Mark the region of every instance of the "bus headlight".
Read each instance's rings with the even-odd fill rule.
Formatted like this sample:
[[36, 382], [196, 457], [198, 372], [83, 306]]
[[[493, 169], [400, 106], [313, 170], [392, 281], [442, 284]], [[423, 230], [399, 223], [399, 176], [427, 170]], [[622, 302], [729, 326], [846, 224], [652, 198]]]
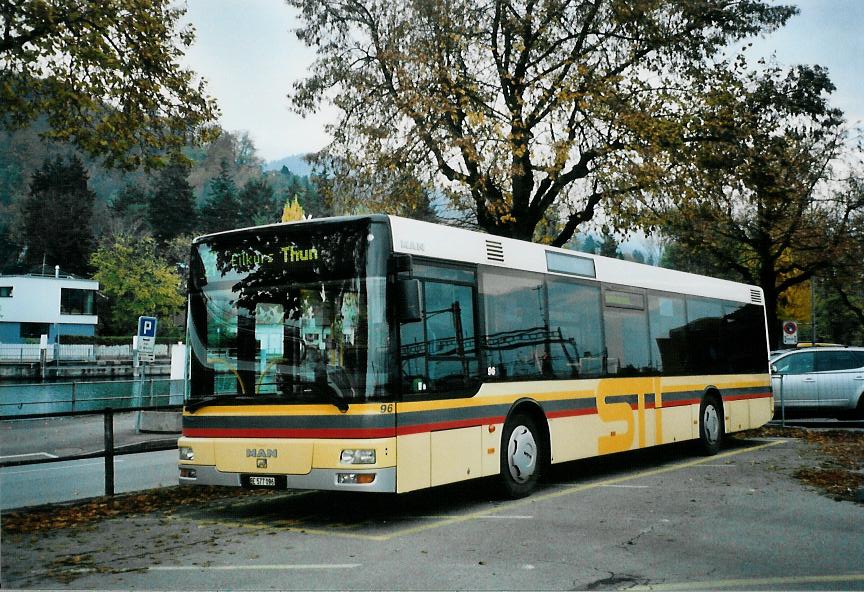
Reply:
[[373, 449], [347, 449], [341, 451], [340, 460], [340, 464], [376, 464], [376, 451]]
[[194, 461], [194, 450], [190, 447], [179, 447], [179, 459], [183, 461]]
[[376, 475], [373, 473], [337, 473], [337, 484], [342, 485], [365, 485], [373, 483], [375, 480]]

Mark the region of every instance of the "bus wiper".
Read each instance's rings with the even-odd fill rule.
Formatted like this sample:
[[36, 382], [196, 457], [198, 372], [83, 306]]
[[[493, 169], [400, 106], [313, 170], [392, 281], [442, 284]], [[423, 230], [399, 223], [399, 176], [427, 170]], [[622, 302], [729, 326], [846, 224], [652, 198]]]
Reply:
[[337, 408], [341, 413], [346, 413], [349, 409], [349, 405], [347, 401], [341, 397], [334, 391], [332, 395], [332, 402]]
[[222, 395], [220, 396], [213, 396], [189, 402], [184, 407], [187, 412], [194, 412], [204, 407], [218, 403], [233, 401], [251, 400], [252, 397], [238, 395], [230, 396]]

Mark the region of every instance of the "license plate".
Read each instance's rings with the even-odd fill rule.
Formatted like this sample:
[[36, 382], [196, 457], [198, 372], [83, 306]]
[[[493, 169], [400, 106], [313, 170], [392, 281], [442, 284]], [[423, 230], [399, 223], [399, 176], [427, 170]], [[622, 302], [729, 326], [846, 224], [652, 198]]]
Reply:
[[276, 478], [272, 476], [252, 476], [248, 479], [251, 486], [275, 487], [276, 485]]

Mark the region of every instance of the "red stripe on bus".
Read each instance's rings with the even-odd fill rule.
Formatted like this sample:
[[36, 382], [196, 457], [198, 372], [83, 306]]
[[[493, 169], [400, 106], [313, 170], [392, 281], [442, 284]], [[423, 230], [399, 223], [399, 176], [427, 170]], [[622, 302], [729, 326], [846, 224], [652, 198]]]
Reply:
[[406, 435], [468, 427], [475, 427], [484, 425], [504, 423], [505, 417], [487, 417], [462, 420], [458, 420], [412, 425], [399, 426], [396, 431], [398, 435]]
[[576, 409], [557, 411], [549, 412], [546, 414], [549, 419], [568, 417], [591, 415], [597, 414], [597, 408], [585, 408], [583, 409]]
[[665, 401], [667, 400], [662, 401], [661, 408], [675, 407], [680, 406], [699, 405], [702, 401], [699, 399], [687, 399], [685, 400], [681, 400]]
[[[184, 428], [183, 435], [188, 437], [239, 438], [302, 438], [347, 439], [381, 438], [462, 428], [504, 423], [505, 417], [487, 417], [400, 426], [395, 428], [352, 429], [348, 428], [323, 429], [235, 428]], [[598, 413], [597, 407], [547, 412], [548, 419], [593, 415]], [[658, 409], [701, 404], [701, 399], [695, 398], [675, 401], [663, 401], [660, 408], [652, 403], [646, 403], [645, 409]], [[724, 401], [747, 400], [771, 397], [771, 393], [756, 393], [743, 395], [723, 396]], [[629, 404], [634, 411], [638, 409], [638, 404]]]
[[247, 428], [185, 428], [182, 436], [191, 437], [236, 438], [287, 438], [358, 439], [391, 437], [395, 435], [395, 430], [391, 428], [363, 429], [287, 429], [271, 428], [267, 429]]
[[757, 393], [740, 395], [724, 396], [723, 399], [728, 401], [743, 400], [766, 398], [772, 396], [770, 392], [768, 393]]

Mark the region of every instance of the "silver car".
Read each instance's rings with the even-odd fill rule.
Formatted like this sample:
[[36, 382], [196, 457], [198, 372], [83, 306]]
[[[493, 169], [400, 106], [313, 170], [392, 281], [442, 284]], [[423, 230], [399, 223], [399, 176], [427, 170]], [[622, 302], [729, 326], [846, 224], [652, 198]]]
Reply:
[[864, 347], [819, 347], [806, 349], [778, 352], [771, 357], [772, 383], [775, 401], [775, 409], [779, 413], [782, 398], [787, 413], [840, 417], [855, 417], [864, 418]]

